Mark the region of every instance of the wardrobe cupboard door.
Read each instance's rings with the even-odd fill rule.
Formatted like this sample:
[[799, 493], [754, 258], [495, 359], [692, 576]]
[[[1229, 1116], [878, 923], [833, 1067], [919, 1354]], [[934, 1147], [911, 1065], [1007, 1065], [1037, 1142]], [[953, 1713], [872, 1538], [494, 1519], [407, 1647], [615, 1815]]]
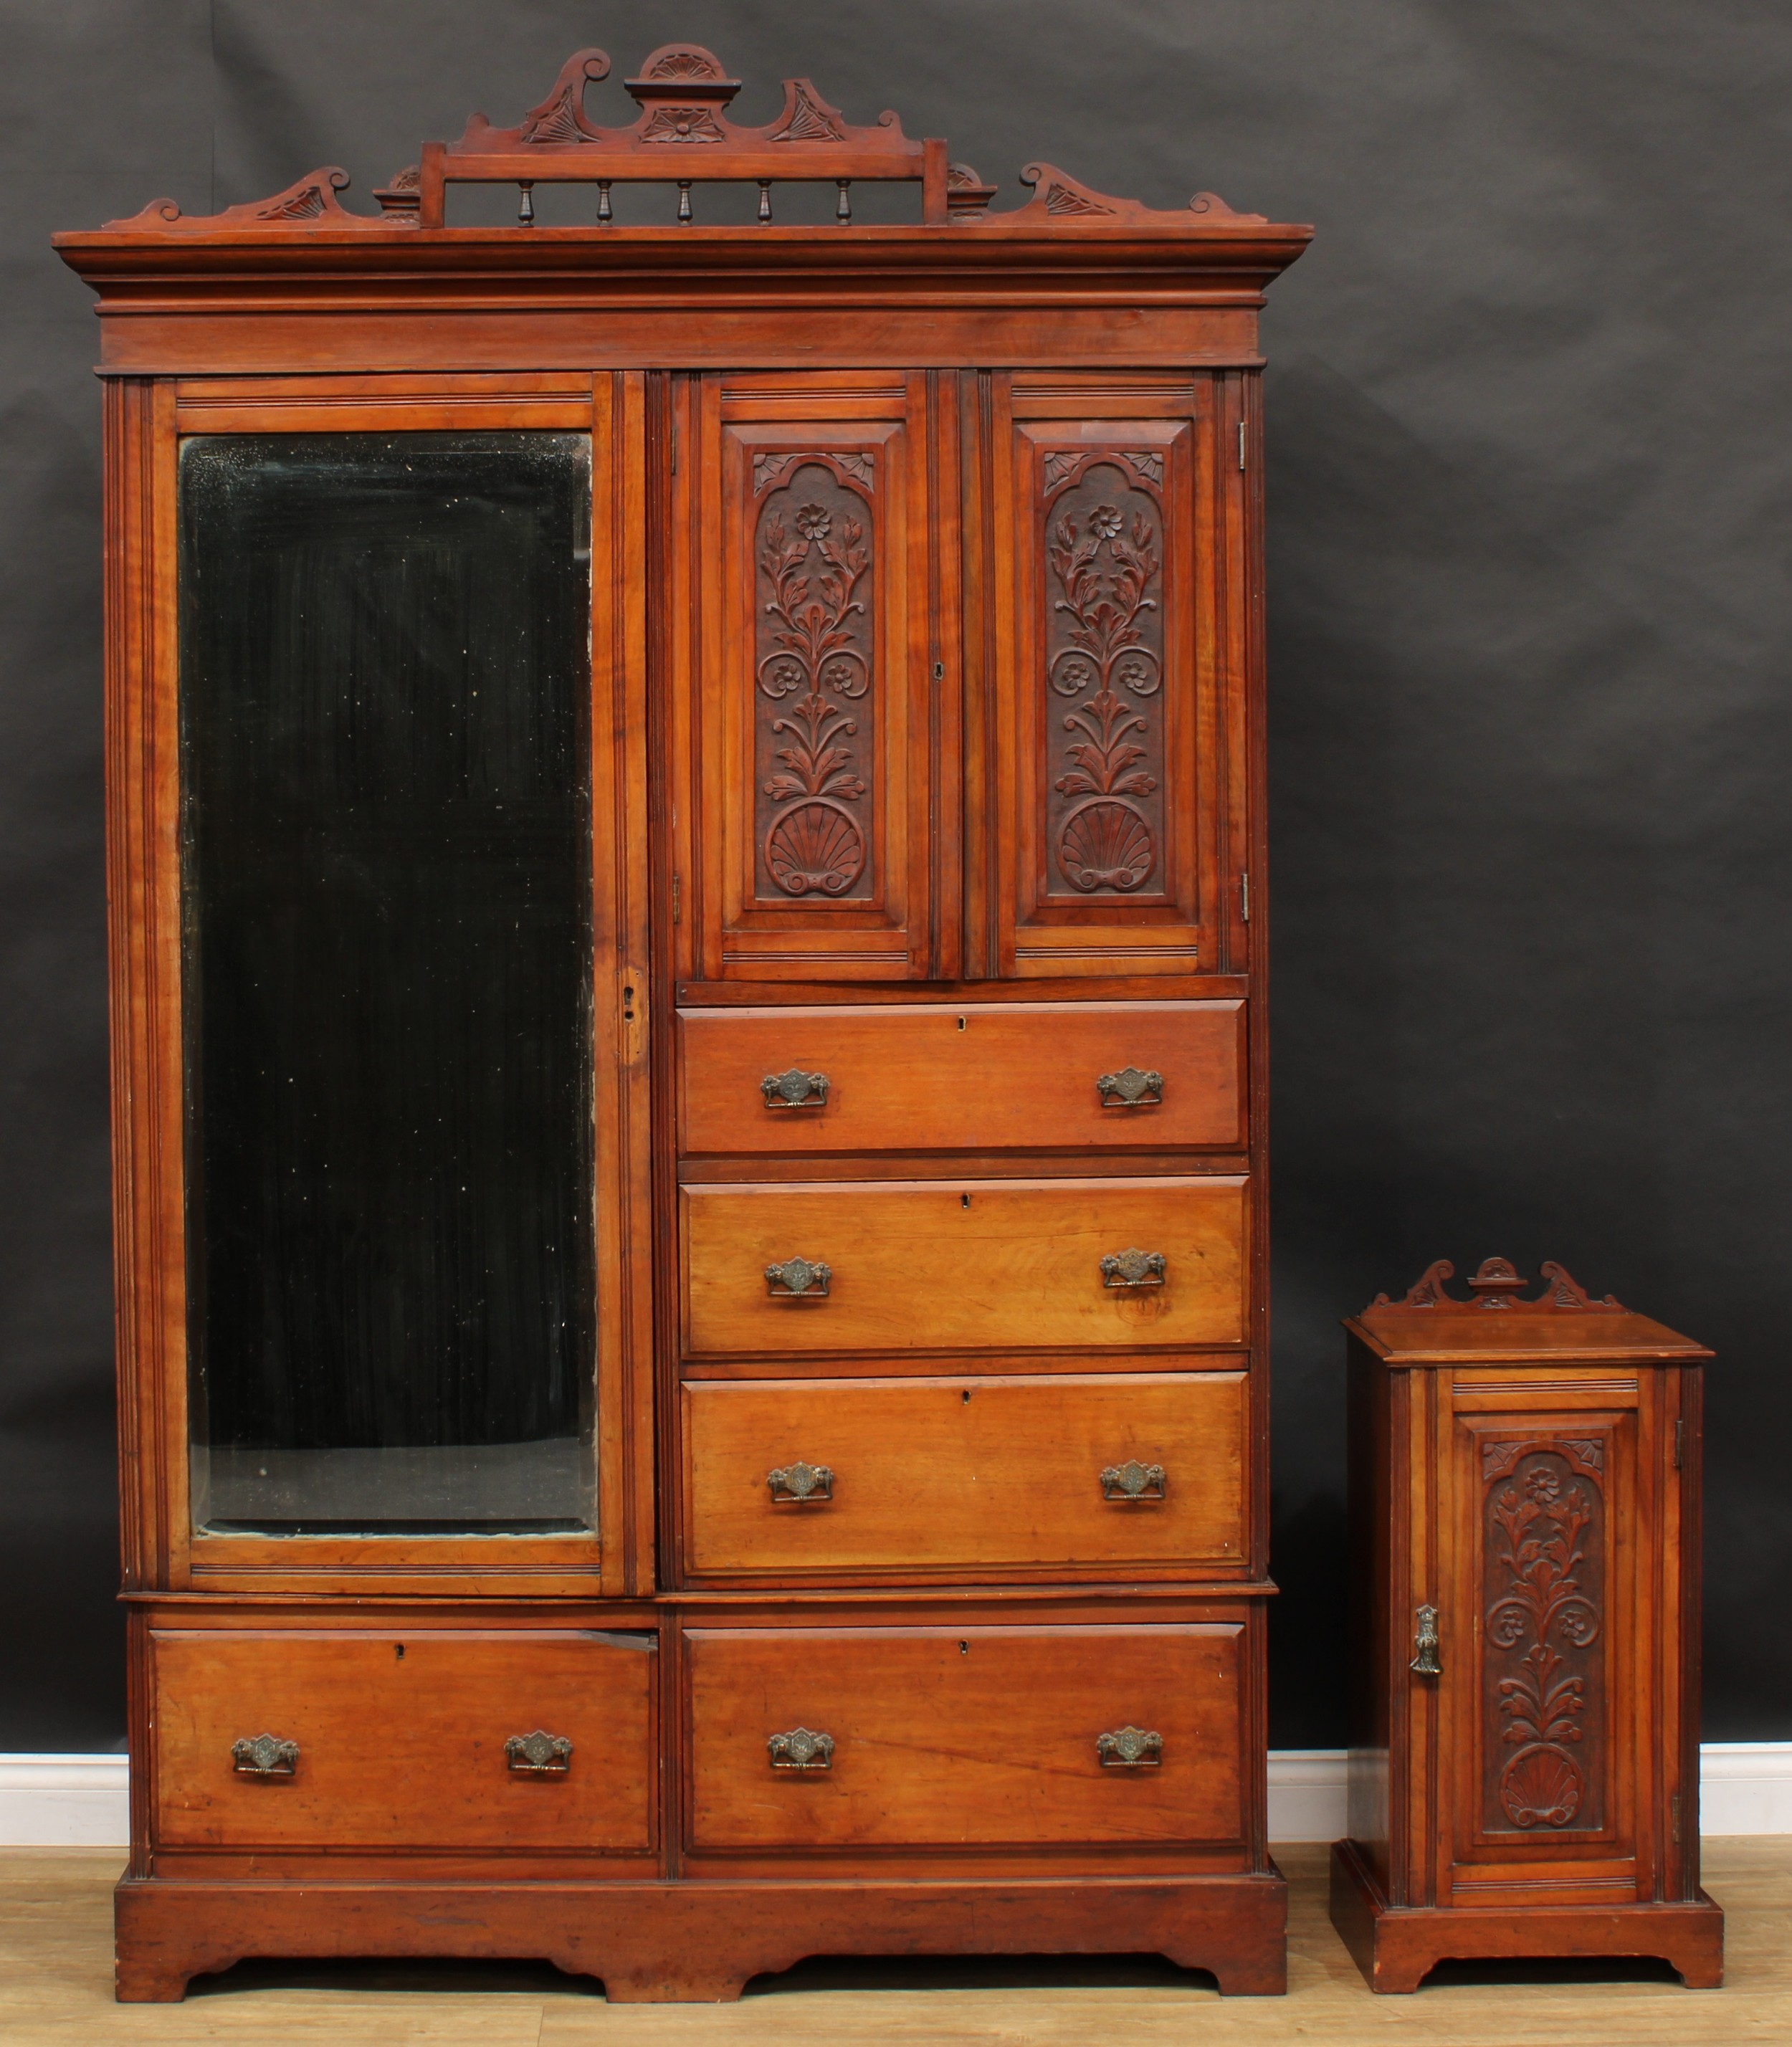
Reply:
[[1223, 971], [1216, 907], [1225, 803], [1225, 669], [1217, 633], [1227, 527], [1238, 524], [1237, 478], [1221, 476], [1213, 455], [1216, 394], [1206, 379], [1110, 379], [1035, 374], [997, 381], [993, 432], [993, 716], [985, 772], [994, 800], [993, 968], [1004, 975]]
[[674, 477], [675, 528], [691, 547], [689, 587], [698, 616], [679, 698], [692, 783], [682, 830], [681, 912], [694, 926], [695, 970], [706, 977], [903, 978], [929, 973], [929, 578], [925, 473], [926, 377], [888, 372], [710, 377], [679, 400], [694, 399], [699, 459]]

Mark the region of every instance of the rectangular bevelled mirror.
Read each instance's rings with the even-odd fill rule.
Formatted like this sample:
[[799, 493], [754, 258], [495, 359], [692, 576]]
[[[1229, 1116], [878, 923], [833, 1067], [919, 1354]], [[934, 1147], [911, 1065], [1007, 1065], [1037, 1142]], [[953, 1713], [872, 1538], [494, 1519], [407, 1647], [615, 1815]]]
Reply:
[[203, 1533], [275, 1535], [556, 1534], [595, 1527], [589, 436], [555, 431], [205, 435], [184, 442], [180, 470], [180, 617], [188, 1337], [194, 1523]]

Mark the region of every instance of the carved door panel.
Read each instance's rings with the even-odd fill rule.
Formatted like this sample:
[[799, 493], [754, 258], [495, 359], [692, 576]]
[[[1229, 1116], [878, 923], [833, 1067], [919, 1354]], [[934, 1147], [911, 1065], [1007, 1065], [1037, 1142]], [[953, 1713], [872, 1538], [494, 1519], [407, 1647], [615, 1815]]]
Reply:
[[1620, 1902], [1636, 1895], [1649, 1845], [1628, 1759], [1655, 1753], [1655, 1708], [1647, 1633], [1635, 1569], [1639, 1530], [1649, 1521], [1639, 1498], [1637, 1411], [1489, 1411], [1478, 1401], [1474, 1411], [1453, 1413], [1448, 1494], [1440, 1534], [1439, 1703], [1440, 1903], [1502, 1905], [1536, 1898], [1542, 1880], [1553, 1902]]
[[1209, 380], [1145, 374], [1117, 379], [1033, 373], [997, 381], [993, 427], [996, 619], [992, 779], [995, 800], [993, 969], [1004, 975], [1223, 971], [1217, 896], [1224, 837], [1228, 733], [1220, 710], [1234, 661], [1217, 629], [1229, 556], [1225, 535], [1237, 528], [1242, 505], [1236, 469], [1224, 474], [1213, 459], [1214, 389]]
[[707, 377], [695, 387], [697, 459], [674, 483], [676, 520], [688, 536], [696, 630], [690, 644], [684, 743], [694, 771], [681, 834], [686, 969], [705, 977], [904, 978], [929, 973], [929, 616], [924, 374], [819, 373]]

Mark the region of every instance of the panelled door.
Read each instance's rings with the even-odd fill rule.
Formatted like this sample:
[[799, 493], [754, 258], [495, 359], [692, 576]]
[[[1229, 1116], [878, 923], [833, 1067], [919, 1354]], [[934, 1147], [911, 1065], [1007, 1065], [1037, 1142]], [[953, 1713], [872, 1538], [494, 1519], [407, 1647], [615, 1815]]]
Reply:
[[672, 673], [679, 973], [693, 979], [887, 980], [1231, 973], [1244, 963], [1247, 710], [1240, 689], [1252, 605], [1242, 467], [1245, 397], [1239, 374], [1121, 372], [743, 372], [671, 380], [664, 621]]

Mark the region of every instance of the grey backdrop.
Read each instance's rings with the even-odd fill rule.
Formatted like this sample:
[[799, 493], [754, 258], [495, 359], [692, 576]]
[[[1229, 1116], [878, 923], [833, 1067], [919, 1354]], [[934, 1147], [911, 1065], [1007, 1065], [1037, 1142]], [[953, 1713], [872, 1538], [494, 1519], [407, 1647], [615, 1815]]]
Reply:
[[565, 55], [595, 42], [624, 70], [663, 40], [706, 41], [748, 80], [742, 114], [765, 118], [780, 76], [805, 72], [855, 120], [896, 106], [911, 134], [941, 134], [1015, 199], [1016, 167], [1042, 155], [1101, 188], [1171, 205], [1204, 186], [1270, 218], [1317, 222], [1316, 246], [1272, 293], [1268, 313], [1276, 1199], [1275, 1740], [1294, 1746], [1341, 1740], [1341, 1315], [1438, 1258], [1543, 1257], [1711, 1343], [1707, 1737], [1792, 1737], [1786, 1328], [1792, 698], [1788, 691], [1792, 14], [1780, 0], [0, 0], [5, 176], [0, 574], [0, 1750], [97, 1749], [122, 1731], [112, 1468], [100, 753], [99, 402], [88, 297], [45, 240], [172, 194], [192, 211], [268, 194], [322, 162], [351, 169], [350, 205], [475, 108], [509, 120], [540, 97]]

